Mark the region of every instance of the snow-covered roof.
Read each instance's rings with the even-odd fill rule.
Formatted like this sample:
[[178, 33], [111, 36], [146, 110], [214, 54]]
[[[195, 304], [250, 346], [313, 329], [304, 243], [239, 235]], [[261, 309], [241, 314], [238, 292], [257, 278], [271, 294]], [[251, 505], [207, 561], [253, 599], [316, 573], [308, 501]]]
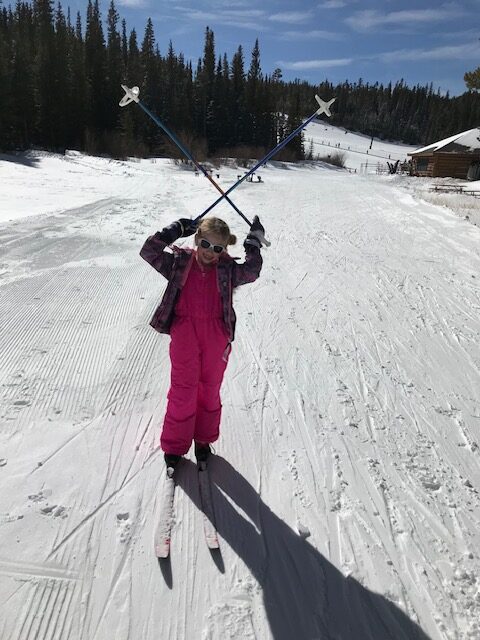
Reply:
[[463, 132], [416, 150], [408, 155], [416, 155], [428, 152], [434, 153], [440, 151], [447, 153], [480, 153], [480, 127], [478, 127], [473, 129]]

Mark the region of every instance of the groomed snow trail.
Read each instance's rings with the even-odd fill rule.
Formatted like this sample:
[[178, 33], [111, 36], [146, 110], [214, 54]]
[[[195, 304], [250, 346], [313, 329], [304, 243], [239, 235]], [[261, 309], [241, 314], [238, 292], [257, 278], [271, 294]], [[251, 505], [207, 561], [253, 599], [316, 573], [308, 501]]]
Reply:
[[[168, 339], [147, 326], [165, 283], [137, 254], [146, 236], [177, 217], [199, 213], [217, 196], [207, 182], [168, 163], [106, 164], [104, 173], [130, 171], [123, 189], [79, 207], [69, 207], [50, 215], [25, 219], [0, 227], [0, 320], [3, 332], [0, 347], [0, 638], [7, 640], [289, 639], [442, 640], [479, 639], [480, 459], [480, 285], [479, 229], [448, 212], [419, 201], [388, 179], [366, 178], [330, 169], [270, 167], [262, 172], [265, 184], [241, 186], [231, 197], [248, 217], [260, 214], [270, 242], [260, 280], [236, 291], [237, 334], [223, 389], [222, 434], [210, 472], [221, 552], [209, 554], [203, 535], [195, 465], [187, 459], [179, 471], [170, 563], [158, 564], [153, 553], [153, 536], [164, 469], [158, 441], [169, 381]], [[247, 231], [243, 221], [225, 206], [218, 210], [241, 240]], [[222, 187], [235, 182], [236, 171], [221, 168]], [[231, 253], [242, 256], [241, 242]]]

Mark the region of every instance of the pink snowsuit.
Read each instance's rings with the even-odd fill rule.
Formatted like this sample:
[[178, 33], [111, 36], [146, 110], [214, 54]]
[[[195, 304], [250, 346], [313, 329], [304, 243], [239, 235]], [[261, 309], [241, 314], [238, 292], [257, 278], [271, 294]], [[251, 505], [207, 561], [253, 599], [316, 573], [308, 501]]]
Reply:
[[201, 443], [210, 443], [218, 438], [221, 413], [220, 389], [235, 331], [236, 317], [232, 302], [232, 291], [239, 286], [253, 282], [258, 278], [262, 267], [260, 248], [246, 239], [244, 243], [245, 261], [239, 265], [229, 254], [221, 254], [217, 266], [202, 272], [191, 249], [172, 246], [172, 252], [165, 251], [170, 241], [166, 228], [148, 237], [140, 252], [142, 257], [168, 280], [168, 285], [150, 323], [157, 332], [171, 335], [170, 355], [171, 359], [171, 385], [161, 439], [161, 447], [167, 453], [182, 455], [188, 451], [193, 439]]
[[168, 395], [168, 401], [161, 439], [161, 447], [165, 452], [181, 455], [187, 453], [193, 440], [203, 443], [211, 443], [218, 439], [221, 414], [220, 390], [230, 350], [230, 339], [223, 320], [222, 302], [217, 282], [217, 267], [202, 271], [195, 257], [175, 308], [175, 315], [170, 331], [171, 385]]

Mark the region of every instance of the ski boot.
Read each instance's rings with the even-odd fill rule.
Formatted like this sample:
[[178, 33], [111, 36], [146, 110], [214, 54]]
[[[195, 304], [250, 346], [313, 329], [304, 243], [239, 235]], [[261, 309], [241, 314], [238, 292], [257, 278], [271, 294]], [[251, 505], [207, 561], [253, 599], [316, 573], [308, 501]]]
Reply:
[[194, 452], [197, 460], [197, 464], [200, 470], [204, 470], [207, 468], [208, 460], [212, 452], [209, 443], [199, 443], [195, 442]]
[[182, 456], [175, 454], [171, 454], [165, 453], [164, 458], [167, 468], [167, 477], [172, 478], [176, 467], [181, 459]]

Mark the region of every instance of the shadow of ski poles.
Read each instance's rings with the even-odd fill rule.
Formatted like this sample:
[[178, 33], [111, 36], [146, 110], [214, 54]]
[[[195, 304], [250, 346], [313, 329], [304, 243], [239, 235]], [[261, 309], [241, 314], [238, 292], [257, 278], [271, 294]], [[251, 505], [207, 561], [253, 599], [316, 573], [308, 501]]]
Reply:
[[[265, 610], [273, 638], [277, 640], [335, 638], [343, 640], [430, 640], [424, 631], [399, 608], [380, 594], [370, 591], [353, 578], [345, 576], [309, 543], [272, 512], [248, 481], [224, 459], [213, 455], [209, 466], [217, 532], [242, 560], [262, 589]], [[192, 491], [191, 483], [183, 482], [183, 473], [179, 478], [179, 484], [193, 502], [199, 506], [198, 491]], [[235, 504], [246, 516], [239, 512], [234, 506]], [[196, 466], [187, 460], [186, 465]]]

